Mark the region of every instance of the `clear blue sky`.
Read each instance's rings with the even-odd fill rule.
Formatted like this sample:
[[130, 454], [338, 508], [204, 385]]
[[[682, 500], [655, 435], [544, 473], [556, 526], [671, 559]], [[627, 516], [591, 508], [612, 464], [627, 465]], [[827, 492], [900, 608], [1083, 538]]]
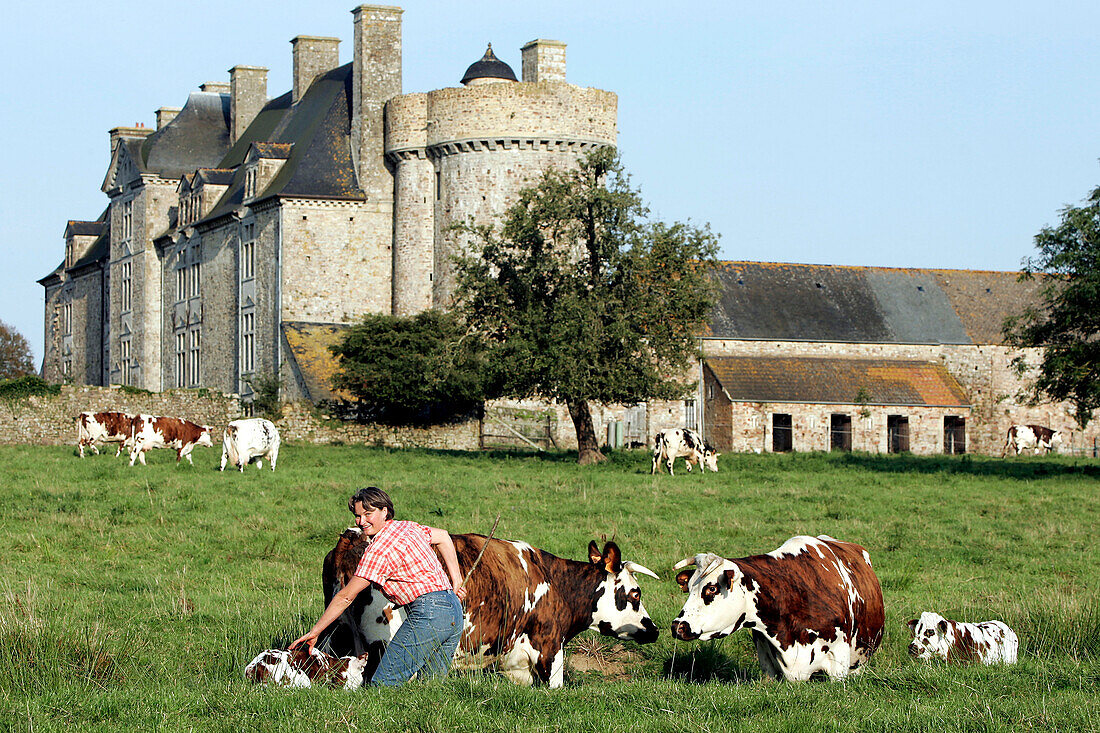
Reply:
[[[1011, 270], [1034, 251], [1032, 238], [1041, 227], [1056, 223], [1062, 206], [1079, 203], [1100, 181], [1100, 2], [1088, 1], [766, 3], [613, 1], [536, 3], [407, 1], [403, 6], [404, 92], [454, 86], [491, 40], [496, 54], [520, 72], [520, 45], [539, 37], [567, 42], [568, 80], [619, 94], [619, 145], [634, 182], [658, 218], [712, 224], [727, 259], [889, 266]], [[108, 0], [98, 3], [19, 3], [7, 7], [2, 59], [6, 92], [0, 118], [6, 149], [0, 186], [0, 318], [26, 335], [40, 364], [43, 338], [43, 289], [36, 282], [61, 262], [66, 220], [96, 218], [108, 201], [99, 189], [109, 162], [108, 129], [119, 125], [154, 124], [154, 109], [179, 105], [204, 81], [228, 81], [228, 69], [237, 64], [268, 66], [270, 97], [290, 89], [291, 38], [300, 34], [340, 37], [342, 63], [350, 60], [352, 2], [270, 3], [207, 2], [133, 4]]]

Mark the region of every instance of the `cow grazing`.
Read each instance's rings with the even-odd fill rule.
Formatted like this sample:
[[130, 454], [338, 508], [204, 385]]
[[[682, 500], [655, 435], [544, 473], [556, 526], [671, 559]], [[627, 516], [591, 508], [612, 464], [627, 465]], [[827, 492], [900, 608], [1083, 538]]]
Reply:
[[1002, 452], [1002, 457], [1006, 456], [1011, 448], [1017, 456], [1024, 450], [1029, 450], [1034, 454], [1038, 454], [1040, 450], [1047, 454], [1053, 449], [1056, 453], [1063, 440], [1063, 433], [1041, 425], [1013, 425], [1008, 430], [1005, 445]]
[[271, 421], [261, 418], [235, 420], [229, 423], [223, 435], [223, 448], [220, 470], [224, 471], [226, 464], [230, 463], [242, 472], [247, 464], [255, 462], [260, 470], [264, 457], [269, 460], [272, 472], [275, 470], [280, 446], [280, 438], [277, 428]]
[[[519, 684], [532, 684], [537, 679], [555, 689], [563, 685], [565, 643], [589, 628], [605, 635], [649, 644], [657, 639], [658, 631], [643, 606], [636, 574], [658, 577], [641, 565], [621, 559], [619, 547], [610, 541], [601, 552], [594, 541], [589, 544], [589, 563], [563, 559], [524, 543], [492, 539], [466, 585], [464, 629], [455, 659], [465, 666], [483, 666], [495, 661], [498, 670]], [[325, 639], [336, 653], [369, 654], [372, 658], [364, 677], [369, 680], [377, 665], [378, 655], [404, 618], [384, 597], [376, 586], [364, 590], [327, 632]], [[353, 575], [367, 541], [358, 528], [348, 528], [324, 561], [323, 580], [326, 605]], [[462, 572], [466, 574], [487, 540], [480, 534], [452, 535]]]
[[1004, 623], [998, 620], [974, 624], [952, 621], [932, 612], [923, 612], [919, 618], [908, 621], [908, 627], [914, 638], [907, 649], [913, 657], [926, 661], [937, 659], [945, 661], [979, 662], [986, 665], [1016, 663], [1019, 643], [1017, 635]]
[[200, 425], [187, 420], [143, 414], [135, 417], [133, 421], [133, 442], [130, 453], [131, 467], [139, 457], [142, 465], [146, 465], [145, 452], [153, 448], [170, 447], [177, 449], [177, 464], [184, 456], [193, 465], [191, 454], [194, 447], [199, 446], [213, 447], [212, 440], [212, 427]]
[[245, 668], [245, 678], [259, 684], [292, 687], [310, 687], [316, 683], [336, 688], [356, 689], [362, 685], [366, 659], [353, 656], [337, 657], [327, 654], [316, 648], [310, 650], [300, 648], [292, 651], [276, 649], [265, 650], [256, 656]]
[[98, 455], [99, 451], [95, 442], [118, 442], [116, 457], [120, 455], [125, 444], [131, 440], [133, 416], [127, 413], [107, 411], [101, 412], [85, 411], [76, 416], [79, 455], [83, 459], [86, 445]]
[[717, 473], [717, 458], [719, 454], [695, 431], [687, 428], [662, 430], [655, 435], [654, 443], [651, 474], [657, 474], [661, 462], [666, 462], [669, 475], [674, 475], [673, 468], [674, 460], [679, 457], [684, 457], [688, 472], [691, 472], [693, 464], [699, 465], [701, 475], [708, 468]]
[[676, 563], [676, 570], [694, 564], [695, 570], [682, 570], [675, 579], [689, 598], [670, 626], [674, 637], [683, 640], [722, 638], [742, 628], [751, 629], [762, 671], [774, 678], [803, 681], [820, 672], [835, 680], [859, 672], [882, 642], [884, 623], [884, 606], [880, 585], [864, 548], [823, 535], [816, 538], [796, 535], [771, 553], [730, 560], [705, 552]]

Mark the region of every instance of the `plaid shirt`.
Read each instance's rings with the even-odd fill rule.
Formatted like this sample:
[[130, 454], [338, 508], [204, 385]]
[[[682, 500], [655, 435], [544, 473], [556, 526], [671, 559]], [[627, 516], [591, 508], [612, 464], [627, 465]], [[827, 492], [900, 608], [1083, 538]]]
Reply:
[[369, 543], [354, 574], [379, 585], [386, 598], [398, 605], [407, 604], [423, 594], [452, 588], [450, 581], [430, 545], [431, 528], [408, 521], [390, 521]]

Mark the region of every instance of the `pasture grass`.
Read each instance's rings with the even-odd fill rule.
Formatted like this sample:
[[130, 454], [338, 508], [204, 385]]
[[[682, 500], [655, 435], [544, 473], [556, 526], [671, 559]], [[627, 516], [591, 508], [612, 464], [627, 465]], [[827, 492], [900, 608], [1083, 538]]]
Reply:
[[[285, 445], [278, 471], [217, 472], [217, 452], [197, 448], [194, 466], [175, 465], [172, 451], [153, 452], [145, 469], [108, 454], [78, 460], [72, 447], [0, 447], [0, 730], [557, 731], [941, 731], [1100, 730], [1100, 549], [1095, 530], [1100, 512], [1100, 466], [1086, 459], [880, 456], [856, 454], [722, 455], [719, 474], [649, 476], [649, 455], [622, 450], [601, 466], [580, 468], [571, 454], [471, 453]], [[243, 666], [264, 647], [283, 646], [310, 626], [322, 609], [320, 563], [350, 519], [346, 497], [365, 484], [381, 486], [394, 496], [399, 516], [460, 532], [487, 532], [499, 512], [498, 538], [522, 539], [564, 557], [584, 559], [589, 539], [615, 538], [628, 558], [657, 571], [663, 580], [642, 579], [643, 601], [663, 634], [654, 645], [627, 645], [614, 676], [568, 666], [565, 689], [521, 688], [491, 674], [467, 673], [395, 690], [260, 689], [242, 680]], [[717, 642], [677, 642], [666, 631], [683, 602], [670, 569], [676, 561], [704, 550], [732, 557], [771, 551], [793, 534], [827, 534], [866, 546], [882, 584], [887, 613], [886, 639], [865, 673], [844, 683], [777, 684], [762, 677], [747, 631]], [[993, 668], [917, 664], [908, 658], [906, 621], [925, 609], [971, 622], [1001, 618], [1018, 632], [1022, 645], [1019, 665]], [[613, 655], [608, 641], [589, 632], [574, 642], [572, 654]]]

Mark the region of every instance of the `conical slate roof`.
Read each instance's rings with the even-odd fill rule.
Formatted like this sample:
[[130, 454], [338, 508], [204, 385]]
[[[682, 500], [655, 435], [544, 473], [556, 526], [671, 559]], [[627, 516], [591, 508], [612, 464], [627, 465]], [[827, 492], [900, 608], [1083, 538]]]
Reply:
[[484, 78], [496, 78], [513, 81], [518, 80], [510, 66], [496, 57], [493, 52], [490, 43], [483, 57], [468, 67], [461, 81], [464, 85], [475, 79]]

